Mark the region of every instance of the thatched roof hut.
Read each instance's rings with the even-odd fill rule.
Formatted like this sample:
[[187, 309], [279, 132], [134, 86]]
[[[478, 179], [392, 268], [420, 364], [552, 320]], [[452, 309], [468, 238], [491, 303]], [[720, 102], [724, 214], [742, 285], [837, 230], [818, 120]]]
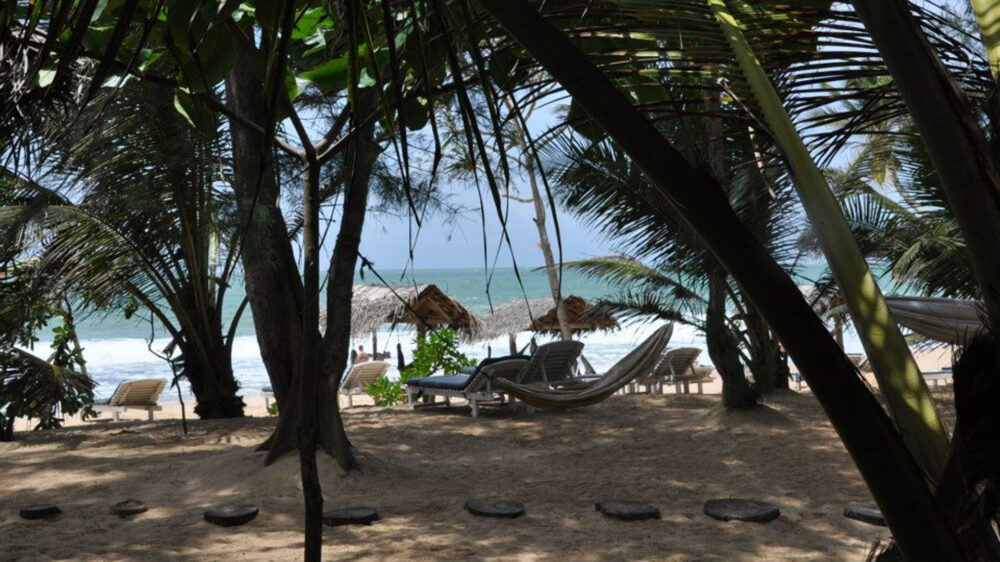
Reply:
[[434, 284], [423, 284], [415, 286], [388, 287], [373, 285], [358, 285], [353, 288], [351, 328], [352, 333], [355, 337], [377, 331], [382, 324], [413, 324], [419, 333], [427, 330], [421, 318], [433, 327], [450, 327], [469, 334], [476, 330], [479, 321], [468, 310], [457, 301], [447, 295]]
[[[475, 336], [478, 340], [487, 340], [524, 331], [557, 334], [559, 330], [554, 298], [547, 297], [537, 299], [512, 301], [495, 308], [493, 312], [482, 317], [482, 324]], [[563, 300], [571, 330], [576, 333], [615, 329], [619, 326], [617, 320], [606, 311], [596, 308], [581, 297], [569, 296]]]

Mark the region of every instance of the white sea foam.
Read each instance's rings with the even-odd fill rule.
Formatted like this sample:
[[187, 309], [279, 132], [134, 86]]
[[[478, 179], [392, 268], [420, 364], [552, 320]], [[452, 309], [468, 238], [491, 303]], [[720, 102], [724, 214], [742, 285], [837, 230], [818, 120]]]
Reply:
[[[164, 378], [171, 381], [173, 375], [167, 363], [150, 352], [146, 340], [139, 338], [111, 338], [82, 340], [89, 374], [98, 383], [94, 394], [99, 397], [110, 396], [119, 382], [139, 378]], [[584, 355], [599, 373], [606, 370], [650, 334], [657, 326], [650, 324], [627, 324], [618, 330], [583, 335], [581, 339], [585, 344]], [[270, 383], [259, 352], [256, 335], [237, 336], [234, 342], [232, 356], [234, 373], [246, 395], [257, 394]], [[415, 332], [403, 329], [392, 330], [384, 329], [378, 335], [380, 350], [388, 350], [393, 354], [389, 375], [392, 379], [397, 376], [396, 344], [401, 343], [406, 361], [412, 360]], [[486, 358], [489, 347], [493, 356], [504, 355], [509, 352], [508, 338], [502, 337], [491, 341], [460, 345], [460, 350], [471, 357]], [[671, 347], [691, 346], [705, 349], [704, 336], [689, 326], [675, 325], [674, 333], [670, 343]], [[845, 334], [845, 346], [848, 352], [861, 351], [861, 345], [853, 331]], [[35, 353], [45, 356], [51, 342], [43, 341], [35, 345]], [[523, 331], [516, 339], [520, 348], [528, 344], [531, 334]], [[371, 338], [354, 340], [353, 346], [361, 344], [371, 351]], [[176, 401], [176, 390], [169, 390], [163, 397], [163, 401]], [[704, 352], [699, 359], [702, 364], [711, 364], [711, 358]], [[152, 349], [161, 350], [167, 341], [155, 341]], [[190, 398], [188, 384], [181, 383], [186, 398]], [[540, 336], [535, 340], [540, 344], [551, 340], [545, 336]]]

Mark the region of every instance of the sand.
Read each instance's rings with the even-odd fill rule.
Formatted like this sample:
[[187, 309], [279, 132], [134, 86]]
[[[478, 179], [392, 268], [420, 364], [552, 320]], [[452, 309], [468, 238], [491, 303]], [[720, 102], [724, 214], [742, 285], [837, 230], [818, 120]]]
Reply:
[[[714, 395], [617, 395], [598, 405], [568, 412], [507, 412], [489, 408], [473, 420], [465, 407], [410, 412], [404, 408], [354, 407], [345, 413], [348, 432], [361, 452], [364, 471], [344, 475], [327, 456], [319, 461], [327, 507], [375, 505], [383, 518], [371, 527], [324, 528], [325, 558], [360, 560], [510, 559], [531, 560], [862, 560], [873, 539], [888, 537], [887, 530], [843, 518], [840, 512], [849, 504], [873, 505], [868, 491], [812, 395], [788, 391], [769, 398], [764, 406], [744, 413], [724, 410]], [[297, 458], [289, 455], [268, 468], [254, 448], [273, 429], [275, 418], [257, 417], [238, 420], [190, 421], [191, 431], [186, 437], [175, 420], [85, 424], [53, 431], [18, 434], [19, 441], [0, 445], [0, 560], [293, 560], [300, 557], [302, 512]], [[769, 524], [714, 521], [701, 513], [704, 500], [722, 497], [749, 497], [775, 503], [782, 517]], [[594, 502], [610, 498], [647, 500], [661, 508], [662, 520], [628, 523], [606, 519], [594, 510]], [[201, 520], [204, 508], [225, 501], [248, 501], [260, 506], [260, 517], [243, 527], [219, 528]], [[479, 519], [462, 510], [467, 497], [503, 497], [525, 502], [528, 515], [516, 520]], [[20, 520], [18, 506], [40, 502], [57, 502], [65, 513], [51, 522]], [[142, 499], [151, 509], [126, 521], [109, 513], [110, 505], [127, 498]]]

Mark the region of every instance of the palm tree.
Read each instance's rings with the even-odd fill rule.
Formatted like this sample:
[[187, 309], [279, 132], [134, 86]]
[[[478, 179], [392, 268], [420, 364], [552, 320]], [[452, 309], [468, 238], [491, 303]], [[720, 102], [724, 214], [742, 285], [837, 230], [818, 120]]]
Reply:
[[[154, 324], [165, 330], [170, 340], [165, 352], [178, 379], [187, 379], [197, 400], [195, 412], [204, 419], [243, 416], [243, 404], [232, 369], [231, 352], [235, 331], [245, 306], [245, 300], [230, 319], [223, 316], [225, 299], [238, 263], [230, 251], [234, 234], [226, 165], [219, 136], [206, 137], [191, 129], [173, 109], [172, 99], [155, 87], [134, 84], [106, 104], [82, 114], [71, 129], [54, 131], [49, 138], [50, 163], [45, 180], [20, 184], [21, 204], [6, 208], [11, 221], [37, 221], [43, 225], [43, 252], [39, 257], [39, 275], [51, 280], [51, 291], [79, 294], [88, 305], [102, 309], [145, 310]], [[43, 207], [32, 202], [47, 201]]]
[[[649, 178], [650, 188], [638, 195], [654, 210], [680, 212], [696, 234], [737, 281], [787, 347], [844, 440], [882, 508], [905, 555], [914, 559], [955, 559], [961, 556], [950, 525], [942, 519], [922, 470], [898, 432], [856, 376], [853, 367], [802, 298], [794, 284], [733, 211], [717, 180], [690, 164], [635, 106], [644, 100], [623, 98], [615, 83], [593, 65], [595, 60], [624, 81], [658, 69], [636, 68], [631, 62], [642, 52], [653, 53], [657, 65], [700, 73], [704, 68], [669, 64], [674, 50], [645, 34], [650, 26], [644, 16], [622, 22], [622, 16], [651, 15], [645, 2], [624, 10], [620, 3], [609, 3], [601, 21], [576, 25], [580, 13], [603, 14], [594, 3], [545, 3], [564, 31], [547, 23], [529, 3], [519, 0], [481, 0], [478, 4], [502, 24], [503, 30], [488, 30], [500, 37], [507, 31], [530, 53], [521, 60], [536, 59], [574, 98], [574, 104], [612, 137]], [[949, 198], [969, 245], [980, 287], [1000, 287], [995, 278], [1000, 272], [994, 264], [997, 219], [988, 205], [976, 210], [974, 201], [984, 201], [999, 174], [977, 163], [976, 156], [987, 153], [976, 123], [953, 92], [944, 67], [922, 39], [924, 33], [907, 13], [908, 3], [854, 0], [901, 85], [926, 140], [935, 137], [931, 152], [937, 164], [946, 166]], [[246, 127], [260, 131], [262, 140], [244, 152], [265, 158], [278, 113], [275, 94], [286, 79], [284, 60], [296, 12], [288, 1], [275, 5], [259, 3], [267, 72], [256, 97], [263, 102]], [[459, 97], [469, 130], [469, 144], [483, 144], [466, 93], [468, 75], [489, 83], [480, 65], [480, 20], [468, 3], [435, 1], [428, 5], [445, 37], [452, 32], [467, 42], [476, 68], [464, 75], [450, 41], [445, 46], [454, 93]], [[777, 52], [802, 53], [780, 40], [795, 28], [794, 18], [766, 19], [752, 22], [758, 32], [751, 40], [774, 47]], [[87, 28], [96, 2], [89, 2], [67, 11], [69, 18], [47, 17], [52, 30]], [[358, 49], [362, 42], [352, 12], [361, 8], [361, 2], [347, 1], [350, 66], [354, 69], [350, 82], [356, 85]], [[720, 58], [717, 29], [702, 44], [717, 49], [706, 54], [708, 63], [729, 62], [732, 52]], [[677, 7], [698, 7], [682, 17], [706, 25], [706, 3], [676, 2]], [[71, 33], [59, 62], [63, 68], [73, 61], [81, 40]], [[807, 85], [822, 82], [827, 65], [817, 65], [818, 72], [794, 82]], [[619, 48], [622, 41], [643, 40], [650, 47], [644, 51]], [[595, 55], [587, 58], [565, 36], [567, 30]], [[857, 52], [856, 31], [834, 36], [849, 37], [847, 52]], [[500, 193], [492, 176], [489, 183], [499, 213]], [[38, 11], [59, 17], [56, 7], [43, 4]], [[112, 57], [122, 41], [112, 39], [107, 50]], [[669, 17], [663, 29], [675, 29], [677, 20]], [[973, 187], [963, 195], [961, 180], [968, 180]], [[176, 21], [193, 21], [180, 9]], [[991, 316], [1000, 317], [1000, 306], [991, 306]], [[644, 22], [633, 31], [628, 22]], [[386, 31], [392, 31], [392, 18], [387, 18]], [[305, 301], [310, 302], [314, 293], [306, 290]], [[922, 96], [930, 82], [932, 95]], [[228, 30], [227, 26], [209, 26], [214, 30]], [[934, 121], [936, 111], [947, 119]], [[134, 11], [137, 1], [124, 5]], [[893, 45], [894, 36], [905, 40]]]
[[[609, 279], [637, 292], [612, 305], [616, 309], [671, 310], [705, 333], [708, 350], [722, 377], [724, 404], [730, 407], [746, 407], [756, 403], [758, 393], [769, 393], [776, 385], [786, 387], [788, 374], [779, 344], [753, 305], [731, 280], [723, 267], [678, 213], [666, 213], [649, 208], [637, 195], [651, 188], [644, 174], [620, 149], [608, 142], [594, 143], [565, 136], [550, 153], [556, 165], [559, 194], [564, 203], [645, 261], [651, 261], [653, 268], [623, 260], [586, 260], [568, 265]], [[677, 102], [687, 116], [659, 120], [657, 127], [687, 153], [690, 159], [724, 184], [730, 201], [759, 239], [767, 241], [770, 251], [790, 269], [794, 268], [798, 253], [793, 246], [792, 194], [772, 155], [773, 147], [759, 141], [741, 119], [720, 119], [716, 102], [693, 99]], [[750, 367], [757, 385], [751, 387], [744, 374], [744, 365]]]
[[[788, 349], [840, 434], [881, 507], [905, 556], [915, 559], [960, 559], [962, 555], [951, 526], [944, 520], [932, 496], [923, 473], [887, 417], [858, 378], [853, 366], [799, 293], [797, 287], [755, 239], [733, 211], [717, 183], [689, 163], [586, 56], [527, 2], [516, 0], [481, 0], [480, 4], [564, 86], [590, 117], [612, 137], [647, 175], [653, 188], [642, 194], [654, 209], [672, 208], [682, 213], [686, 221], [741, 285]], [[877, 456], [865, 452], [868, 447], [881, 447]]]

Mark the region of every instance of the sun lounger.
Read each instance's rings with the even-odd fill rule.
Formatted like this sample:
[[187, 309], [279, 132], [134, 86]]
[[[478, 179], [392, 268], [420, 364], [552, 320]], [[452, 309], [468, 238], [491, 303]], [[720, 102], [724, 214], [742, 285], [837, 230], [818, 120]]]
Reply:
[[163, 410], [156, 402], [166, 385], [166, 379], [144, 379], [142, 380], [128, 381], [120, 383], [110, 398], [96, 401], [93, 408], [98, 412], [111, 411], [113, 421], [118, 421], [120, 413], [125, 411], [129, 408], [147, 410], [149, 420], [154, 420], [154, 411]]
[[387, 372], [390, 366], [387, 362], [371, 361], [356, 364], [350, 369], [341, 386], [341, 393], [346, 395], [348, 400], [348, 407], [352, 407], [352, 399], [353, 395], [364, 394], [368, 385], [377, 381]]
[[531, 363], [529, 359], [516, 357], [514, 358], [498, 358], [485, 360], [471, 373], [426, 377], [407, 381], [408, 406], [412, 410], [416, 408], [416, 398], [420, 396], [445, 397], [445, 405], [450, 405], [450, 399], [454, 397], [466, 399], [470, 404], [472, 418], [478, 417], [480, 403], [495, 400], [504, 401], [503, 395], [493, 390], [491, 378], [502, 378], [512, 380], [517, 380]]
[[583, 342], [568, 340], [561, 340], [548, 343], [538, 347], [531, 357], [530, 363], [525, 370], [516, 381], [521, 384], [555, 385], [576, 379], [574, 369], [584, 347]]
[[576, 341], [555, 341], [538, 347], [530, 357], [519, 356], [484, 360], [472, 373], [466, 372], [458, 375], [425, 377], [420, 379], [413, 379], [407, 382], [408, 403], [411, 409], [415, 408], [415, 398], [419, 396], [444, 396], [448, 405], [452, 396], [469, 400], [473, 417], [478, 417], [479, 403], [504, 398], [502, 394], [495, 391], [489, 383], [490, 376], [502, 378], [526, 385], [551, 386], [559, 385], [574, 381], [573, 369], [583, 349], [583, 343]]
[[703, 393], [703, 384], [711, 380], [710, 373], [714, 370], [710, 367], [703, 367], [695, 363], [701, 352], [701, 349], [692, 347], [684, 347], [669, 350], [663, 354], [655, 369], [649, 374], [637, 378], [633, 384], [633, 391], [637, 391], [639, 386], [646, 386], [650, 392], [657, 387], [662, 394], [665, 385], [674, 385], [676, 393], [690, 393], [690, 388], [692, 384], [696, 385], [699, 394]]
[[947, 387], [949, 379], [953, 380], [953, 372], [951, 367], [945, 367], [938, 371], [924, 372], [923, 376], [926, 381], [932, 382], [934, 387], [938, 387], [940, 383]]

